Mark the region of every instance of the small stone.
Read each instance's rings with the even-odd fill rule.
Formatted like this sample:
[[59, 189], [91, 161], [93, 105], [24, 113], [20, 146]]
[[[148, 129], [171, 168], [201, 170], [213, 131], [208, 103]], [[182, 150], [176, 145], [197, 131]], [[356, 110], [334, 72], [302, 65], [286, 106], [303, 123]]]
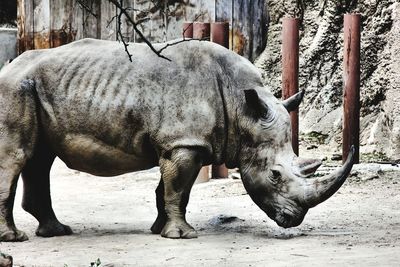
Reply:
[[342, 155], [340, 154], [334, 154], [331, 156], [331, 160], [338, 161], [338, 160], [342, 160]]
[[318, 148], [316, 145], [310, 145], [305, 148], [308, 150], [310, 150]]
[[370, 174], [372, 175], [368, 175], [362, 178], [362, 181], [367, 181], [377, 179], [379, 178], [379, 175], [375, 174]]
[[233, 173], [232, 175], [231, 173], [231, 178], [234, 179], [241, 179], [241, 177], [240, 173]]

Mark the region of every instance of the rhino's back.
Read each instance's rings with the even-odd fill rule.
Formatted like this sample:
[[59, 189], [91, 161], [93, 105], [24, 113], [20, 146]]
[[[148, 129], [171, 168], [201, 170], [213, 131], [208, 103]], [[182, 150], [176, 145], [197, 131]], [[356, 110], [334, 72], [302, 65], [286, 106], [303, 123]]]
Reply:
[[[220, 150], [223, 142], [223, 108], [218, 89], [218, 82], [212, 69], [213, 59], [208, 53], [196, 53], [186, 51], [186, 45], [172, 49], [167, 49], [165, 54], [173, 61], [168, 61], [157, 56], [144, 45], [131, 45], [133, 62], [129, 62], [121, 44], [106, 41], [84, 40], [60, 48], [39, 52], [37, 67], [34, 72], [36, 87], [41, 104], [42, 116], [42, 126], [57, 153], [70, 167], [93, 173], [95, 168], [95, 174], [106, 175], [114, 167], [112, 174], [147, 168], [157, 164], [157, 153], [163, 149], [171, 149], [177, 146], [200, 146], [206, 148], [211, 154]], [[103, 166], [105, 170], [99, 170], [99, 166]]]

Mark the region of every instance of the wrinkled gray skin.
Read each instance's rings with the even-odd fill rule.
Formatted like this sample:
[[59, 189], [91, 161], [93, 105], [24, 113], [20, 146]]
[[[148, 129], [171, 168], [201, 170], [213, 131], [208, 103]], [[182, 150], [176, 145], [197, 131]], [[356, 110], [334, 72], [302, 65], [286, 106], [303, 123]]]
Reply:
[[352, 165], [352, 153], [346, 164], [332, 175], [316, 179], [306, 177], [313, 173], [321, 163], [316, 160], [303, 160], [296, 157], [290, 145], [290, 126], [288, 110], [297, 108], [302, 96], [298, 95], [283, 103], [279, 101], [263, 86], [259, 72], [247, 60], [220, 46], [207, 42], [192, 41], [169, 47], [164, 53], [171, 61], [157, 57], [146, 45], [134, 44], [129, 45], [134, 61], [129, 63], [120, 43], [87, 39], [54, 49], [25, 52], [2, 70], [0, 76], [0, 241], [24, 241], [28, 236], [15, 228], [12, 211], [18, 176], [22, 174], [24, 184], [23, 207], [40, 222], [36, 235], [45, 237], [72, 234], [71, 228], [58, 222], [51, 206], [49, 172], [55, 156], [61, 158], [70, 168], [102, 176], [112, 176], [159, 166], [163, 177], [156, 191], [158, 217], [150, 230], [170, 238], [192, 238], [198, 235], [186, 221], [185, 214], [191, 188], [202, 165], [225, 163], [230, 168], [239, 167], [245, 187], [255, 202], [274, 220], [284, 228], [300, 224], [307, 210], [331, 196], [344, 181]]

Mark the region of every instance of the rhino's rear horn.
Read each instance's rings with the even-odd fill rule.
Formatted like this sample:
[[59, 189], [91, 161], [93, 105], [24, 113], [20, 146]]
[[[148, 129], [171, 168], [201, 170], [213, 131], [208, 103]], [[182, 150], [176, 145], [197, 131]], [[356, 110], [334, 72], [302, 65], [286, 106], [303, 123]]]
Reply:
[[282, 102], [283, 106], [284, 105], [288, 112], [295, 111], [299, 106], [304, 96], [305, 92], [305, 90], [303, 90], [298, 93], [294, 95], [283, 101]]

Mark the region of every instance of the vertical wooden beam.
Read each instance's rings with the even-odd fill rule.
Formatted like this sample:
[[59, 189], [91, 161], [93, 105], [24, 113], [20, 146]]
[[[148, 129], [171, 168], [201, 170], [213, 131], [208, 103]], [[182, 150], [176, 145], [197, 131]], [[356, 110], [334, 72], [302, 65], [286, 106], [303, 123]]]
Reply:
[[34, 49], [34, 16], [33, 18], [34, 12], [34, 4], [33, 0], [18, 0], [17, 5], [18, 11], [18, 54], [22, 54], [25, 51]]
[[[125, 15], [122, 15], [121, 21], [122, 23], [121, 27], [122, 33], [126, 42], [134, 42], [135, 40], [135, 32], [132, 25], [129, 23]], [[136, 8], [135, 4], [136, 0], [124, 0], [123, 2], [123, 6], [128, 9], [127, 11], [130, 17], [133, 19], [135, 18], [135, 8]], [[108, 4], [108, 5], [111, 3], [107, 3], [107, 1], [103, 1], [101, 5]], [[113, 4], [114, 8], [114, 13], [118, 11], [117, 10]], [[116, 26], [118, 22], [117, 23], [117, 19], [115, 24], [110, 26]], [[111, 20], [112, 16], [110, 16], [107, 20]]]
[[343, 67], [344, 71], [343, 75], [344, 83], [344, 97], [343, 104], [344, 108], [343, 125], [343, 134], [342, 159], [344, 163], [346, 160], [351, 146], [354, 145], [355, 149], [354, 162], [359, 164], [359, 150], [360, 112], [360, 34], [361, 16], [358, 14], [346, 14], [344, 17], [344, 65]]
[[73, 0], [53, 0], [49, 2], [50, 6], [50, 47], [57, 47], [71, 42], [75, 40], [76, 31], [73, 27], [72, 19], [74, 12], [74, 5]]
[[245, 57], [253, 62], [264, 50], [266, 45], [266, 39], [267, 28], [265, 6], [265, 0], [233, 0], [232, 25], [233, 51]]
[[[215, 43], [219, 44], [229, 49], [229, 22], [215, 22], [211, 24], [211, 41]], [[227, 178], [228, 176], [228, 170], [224, 164], [220, 165], [212, 165], [212, 172], [211, 177], [214, 178]]]
[[93, 14], [92, 14], [84, 9], [83, 10], [82, 14], [83, 26], [83, 38], [95, 38], [100, 39], [101, 35], [101, 0], [85, 0], [85, 4], [91, 9]]
[[50, 48], [50, 0], [33, 0], [34, 7], [33, 12], [34, 19], [33, 20], [33, 33], [34, 49], [41, 49]]
[[71, 19], [72, 21], [72, 26], [76, 32], [76, 37], [75, 35], [76, 40], [79, 40], [84, 38], [84, 21], [85, 13], [83, 9], [78, 2], [79, 1], [73, 1], [73, 14]]
[[116, 9], [115, 5], [107, 1], [102, 1], [101, 4], [101, 35], [101, 39], [106, 40], [116, 40], [117, 35], [116, 31], [117, 27], [116, 26], [117, 20], [115, 19], [111, 22], [112, 18], [116, 15]]
[[25, 51], [34, 49], [34, 0], [18, 0], [17, 6], [18, 8], [18, 40], [18, 54], [22, 54]]
[[[295, 18], [284, 18], [283, 21], [282, 44], [282, 86], [283, 98], [286, 99], [298, 92], [298, 81], [299, 59], [299, 20]], [[299, 130], [298, 117], [298, 110], [292, 111], [290, 115], [291, 119], [292, 133], [292, 144], [293, 150], [297, 156], [299, 153], [299, 145], [298, 134]]]
[[232, 44], [232, 37], [233, 13], [233, 0], [215, 0], [215, 21], [218, 22], [226, 22], [228, 23], [230, 28], [229, 31], [229, 49], [232, 49], [233, 45]]

